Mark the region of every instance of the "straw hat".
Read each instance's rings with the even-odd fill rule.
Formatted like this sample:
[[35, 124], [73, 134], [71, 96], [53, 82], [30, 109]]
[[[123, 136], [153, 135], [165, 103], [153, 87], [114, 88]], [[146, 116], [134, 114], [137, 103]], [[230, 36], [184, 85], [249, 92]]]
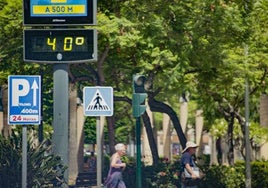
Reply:
[[193, 142], [189, 141], [186, 143], [186, 146], [182, 152], [183, 153], [189, 148], [196, 148], [199, 146]]

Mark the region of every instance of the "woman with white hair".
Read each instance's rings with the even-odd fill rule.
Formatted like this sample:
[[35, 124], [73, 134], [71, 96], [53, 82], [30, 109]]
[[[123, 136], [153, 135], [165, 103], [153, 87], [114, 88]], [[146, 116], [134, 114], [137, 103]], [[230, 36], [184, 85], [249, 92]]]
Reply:
[[124, 144], [120, 143], [115, 145], [115, 149], [116, 151], [111, 157], [110, 167], [109, 171], [108, 176], [104, 184], [106, 188], [126, 188], [125, 184], [122, 177], [122, 172], [125, 168], [126, 167], [126, 163], [123, 163], [121, 160], [121, 156], [125, 155], [126, 151], [126, 147]]

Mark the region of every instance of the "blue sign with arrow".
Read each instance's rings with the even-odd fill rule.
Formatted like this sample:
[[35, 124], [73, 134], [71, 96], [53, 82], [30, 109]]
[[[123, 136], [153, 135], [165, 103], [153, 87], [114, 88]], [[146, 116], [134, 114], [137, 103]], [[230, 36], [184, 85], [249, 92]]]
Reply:
[[41, 76], [32, 76], [16, 75], [14, 76], [9, 76], [8, 79], [8, 124], [40, 124], [41, 114]]

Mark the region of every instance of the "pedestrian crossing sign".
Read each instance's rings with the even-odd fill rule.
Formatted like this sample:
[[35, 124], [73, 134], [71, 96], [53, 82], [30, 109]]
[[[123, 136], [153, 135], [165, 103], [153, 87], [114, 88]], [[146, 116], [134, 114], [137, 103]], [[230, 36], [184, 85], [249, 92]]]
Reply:
[[85, 116], [112, 116], [113, 114], [113, 88], [111, 87], [84, 87], [83, 92], [84, 113]]

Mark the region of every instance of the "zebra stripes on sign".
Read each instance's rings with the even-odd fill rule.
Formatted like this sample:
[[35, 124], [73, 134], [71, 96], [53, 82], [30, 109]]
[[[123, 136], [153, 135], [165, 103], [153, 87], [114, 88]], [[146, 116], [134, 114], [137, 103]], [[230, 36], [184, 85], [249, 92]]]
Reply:
[[95, 94], [90, 103], [89, 104], [86, 109], [89, 110], [103, 111], [101, 110], [105, 111], [110, 111], [110, 107], [107, 104], [105, 100], [99, 90], [100, 89], [97, 89]]
[[87, 116], [112, 116], [113, 114], [113, 88], [111, 87], [85, 87], [83, 91], [84, 111], [84, 115]]

